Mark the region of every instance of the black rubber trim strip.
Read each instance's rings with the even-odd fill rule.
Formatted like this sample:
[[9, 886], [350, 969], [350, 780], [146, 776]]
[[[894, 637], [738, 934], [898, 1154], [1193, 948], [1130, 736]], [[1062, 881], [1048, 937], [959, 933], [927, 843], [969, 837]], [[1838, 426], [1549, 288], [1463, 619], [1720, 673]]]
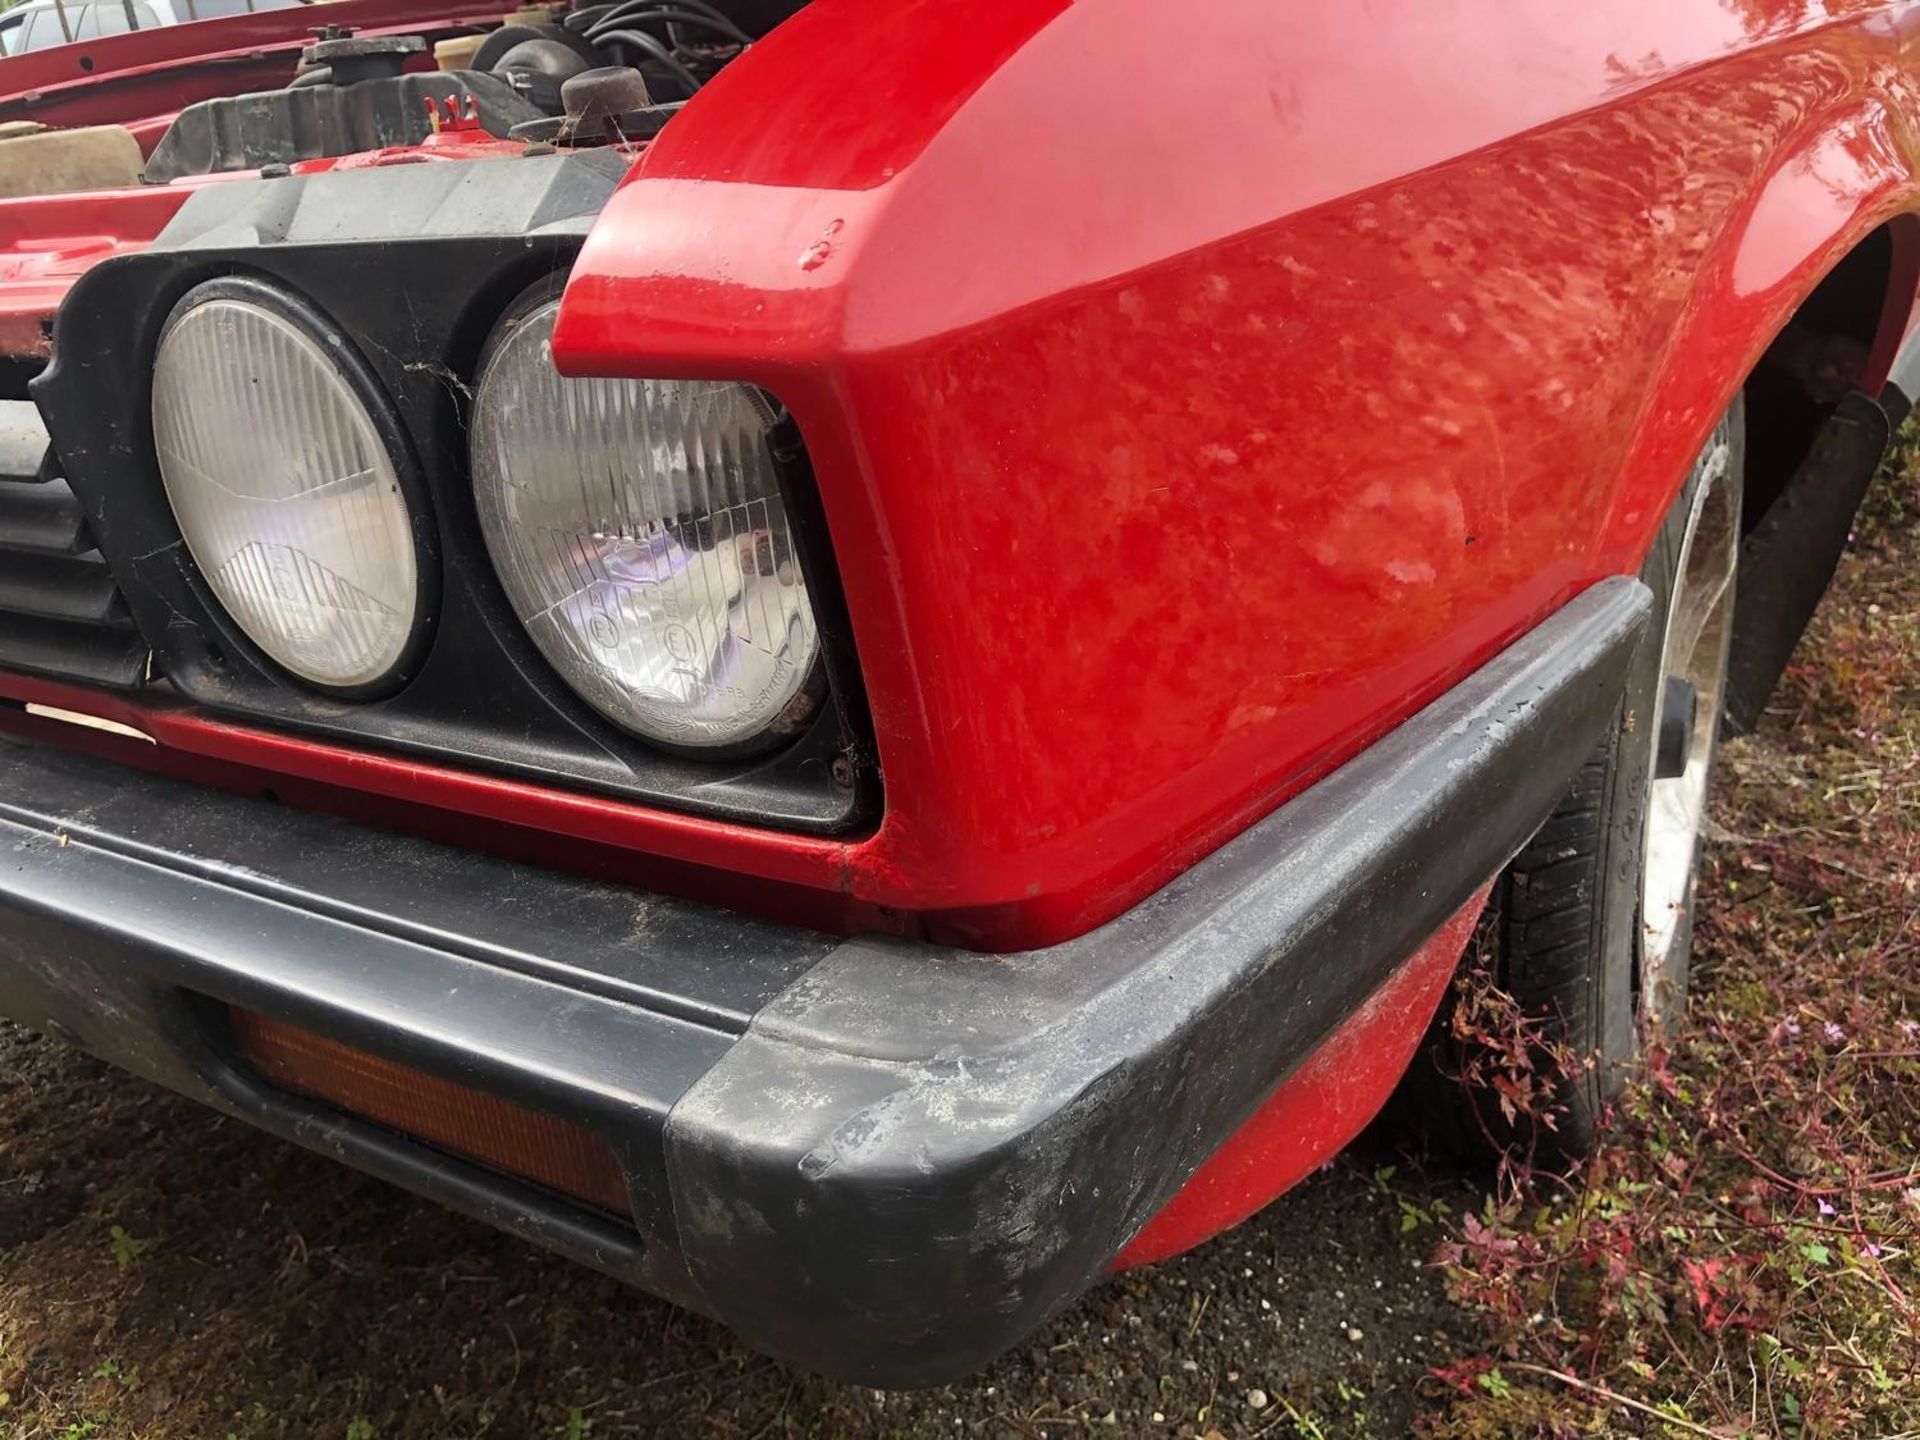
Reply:
[[939, 1384], [978, 1369], [1092, 1283], [1127, 1240], [1311, 1050], [1518, 850], [1554, 805], [1614, 714], [1652, 599], [1639, 581], [1619, 577], [1594, 587], [1397, 730], [1118, 920], [1049, 950], [994, 958], [869, 939], [848, 943], [783, 994], [672, 1110], [665, 1142], [680, 1245], [707, 1307], [759, 1348], [873, 1386]]

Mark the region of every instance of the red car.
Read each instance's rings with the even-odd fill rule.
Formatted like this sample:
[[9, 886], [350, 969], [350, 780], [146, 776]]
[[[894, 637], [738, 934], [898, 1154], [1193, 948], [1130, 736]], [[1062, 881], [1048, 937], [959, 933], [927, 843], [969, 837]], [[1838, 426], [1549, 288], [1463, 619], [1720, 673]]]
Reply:
[[1505, 985], [1597, 1063], [1565, 1082], [1562, 1146], [1590, 1144], [1643, 1030], [1674, 1017], [1686, 991], [1689, 896], [1716, 737], [1756, 719], [1843, 547], [1854, 508], [1918, 385], [1920, 7], [1883, 0], [1150, 5], [1143, 0], [612, 0], [507, 13], [498, 0], [352, 0], [263, 12], [98, 38], [0, 61], [0, 173], [0, 909], [0, 1012], [257, 1124], [717, 1317], [773, 1354], [872, 1385], [940, 1382], [979, 1367], [1114, 1268], [1168, 1256], [1249, 1215], [1350, 1140], [1408, 1070], [1476, 923]]

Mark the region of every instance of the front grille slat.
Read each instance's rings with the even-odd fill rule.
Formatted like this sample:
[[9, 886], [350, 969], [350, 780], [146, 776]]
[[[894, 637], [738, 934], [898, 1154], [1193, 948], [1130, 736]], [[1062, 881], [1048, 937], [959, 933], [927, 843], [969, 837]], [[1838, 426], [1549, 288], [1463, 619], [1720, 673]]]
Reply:
[[91, 548], [83, 512], [64, 479], [49, 478], [37, 484], [0, 488], [0, 549], [37, 554], [72, 556]]
[[50, 436], [32, 401], [9, 400], [0, 402], [0, 483], [36, 483], [47, 478]]
[[0, 612], [114, 628], [132, 628], [130, 612], [103, 561], [93, 551], [79, 556], [23, 552], [11, 554], [0, 560]]
[[0, 614], [0, 668], [118, 688], [134, 688], [147, 679], [148, 648], [137, 633]]
[[32, 402], [0, 401], [0, 667], [118, 688], [137, 687], [150, 677], [150, 651], [133, 624], [125, 601], [93, 542], [82, 507], [60, 472], [43, 423]]

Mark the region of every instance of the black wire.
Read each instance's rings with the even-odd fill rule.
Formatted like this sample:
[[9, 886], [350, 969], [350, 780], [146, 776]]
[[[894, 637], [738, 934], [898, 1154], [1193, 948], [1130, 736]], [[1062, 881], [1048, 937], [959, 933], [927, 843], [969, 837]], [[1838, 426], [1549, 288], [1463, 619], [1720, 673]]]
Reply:
[[649, 9], [676, 8], [699, 14], [706, 20], [728, 27], [727, 34], [741, 36], [744, 43], [751, 41], [730, 17], [704, 0], [603, 0], [603, 3], [589, 5], [568, 15], [563, 23], [578, 31], [599, 27], [611, 18], [640, 14]]
[[[727, 13], [707, 0], [650, 0], [650, 3], [662, 3], [676, 5], [680, 8], [698, 11], [714, 19], [730, 25], [735, 23]], [[624, 0], [624, 3], [632, 3], [632, 0]]]
[[563, 18], [562, 23], [565, 28], [576, 33], [582, 33], [621, 6], [617, 3], [607, 3], [584, 7], [570, 12]]
[[751, 37], [730, 21], [714, 19], [698, 12], [666, 7], [647, 12], [639, 18], [643, 20], [659, 20], [670, 25], [675, 23], [697, 26], [722, 37], [729, 42], [743, 47], [753, 43]]
[[620, 29], [588, 36], [595, 44], [632, 46], [645, 52], [665, 66], [674, 77], [687, 87], [690, 95], [698, 91], [703, 82], [677, 58], [655, 37], [639, 30]]
[[676, 23], [696, 26], [720, 35], [731, 43], [744, 46], [752, 43], [750, 37], [730, 22], [723, 19], [717, 20], [697, 11], [664, 5], [658, 0], [642, 0], [641, 4], [624, 4], [615, 7], [611, 13], [594, 21], [584, 33], [591, 40], [597, 32], [630, 25], [657, 22], [668, 25], [670, 38], [672, 34], [671, 26]]

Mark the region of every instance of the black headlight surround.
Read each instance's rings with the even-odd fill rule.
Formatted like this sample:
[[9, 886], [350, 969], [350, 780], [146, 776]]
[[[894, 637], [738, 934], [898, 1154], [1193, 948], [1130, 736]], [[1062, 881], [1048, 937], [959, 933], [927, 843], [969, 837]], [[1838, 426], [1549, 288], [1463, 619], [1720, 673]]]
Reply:
[[[96, 265], [71, 291], [56, 320], [55, 361], [32, 387], [98, 543], [154, 651], [155, 670], [196, 703], [253, 722], [436, 759], [459, 767], [802, 833], [843, 833], [872, 825], [880, 812], [879, 780], [849, 629], [804, 455], [788, 421], [774, 439], [826, 656], [827, 690], [813, 719], [771, 754], [671, 754], [605, 722], [554, 674], [507, 604], [481, 536], [468, 473], [465, 419], [484, 344], [508, 305], [544, 277], [567, 268], [626, 164], [610, 151], [581, 154], [461, 165], [421, 165], [232, 183], [197, 191], [150, 250]], [[152, 357], [166, 319], [195, 286], [238, 279], [297, 295], [350, 337], [405, 434], [434, 524], [440, 586], [429, 642], [401, 685], [385, 694], [350, 698], [324, 694], [281, 670], [238, 635], [188, 557], [154, 460], [151, 423]]]

